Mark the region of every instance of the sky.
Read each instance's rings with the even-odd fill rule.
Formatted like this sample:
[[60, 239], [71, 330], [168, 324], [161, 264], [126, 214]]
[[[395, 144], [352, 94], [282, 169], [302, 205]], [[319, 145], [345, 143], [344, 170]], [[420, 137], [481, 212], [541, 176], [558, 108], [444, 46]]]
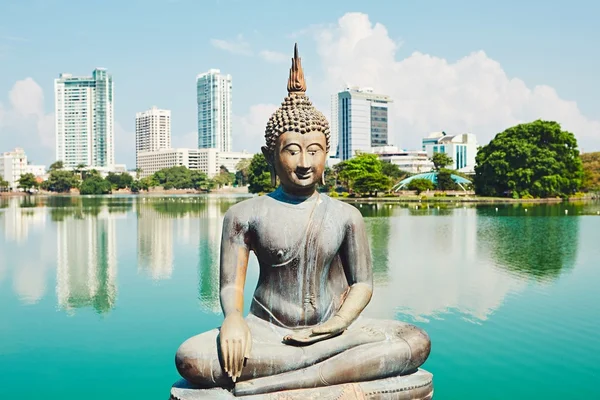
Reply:
[[419, 149], [421, 137], [441, 129], [450, 134], [472, 132], [482, 146], [507, 127], [541, 118], [556, 121], [575, 135], [583, 152], [600, 150], [600, 27], [600, 2], [574, 0], [554, 6], [548, 1], [505, 1], [501, 2], [412, 0], [362, 1], [187, 0], [105, 0], [101, 2], [54, 0], [0, 0], [0, 152], [23, 147], [32, 163], [49, 165], [55, 158], [53, 79], [63, 72], [87, 76], [97, 67], [107, 68], [115, 83], [115, 162], [135, 168], [135, 113], [155, 106], [172, 110], [172, 147], [197, 147], [196, 76], [214, 67], [232, 75], [233, 94], [232, 139], [234, 151], [260, 152], [267, 120], [284, 99], [294, 43], [298, 43], [307, 82], [307, 93], [317, 108], [330, 118], [330, 96], [348, 85], [365, 86], [393, 97], [390, 113], [390, 143], [405, 149]]

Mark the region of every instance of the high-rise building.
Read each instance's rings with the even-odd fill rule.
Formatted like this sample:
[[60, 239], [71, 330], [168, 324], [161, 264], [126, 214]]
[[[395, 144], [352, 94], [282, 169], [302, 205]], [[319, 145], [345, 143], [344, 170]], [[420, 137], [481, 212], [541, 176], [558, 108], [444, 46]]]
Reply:
[[389, 130], [388, 119], [388, 104], [393, 101], [389, 96], [375, 93], [369, 88], [362, 88], [350, 87], [338, 93], [338, 108], [339, 158], [343, 161], [351, 158], [358, 152], [370, 152], [371, 148], [388, 145], [388, 134]]
[[158, 109], [155, 106], [146, 111], [136, 113], [136, 167], [139, 167], [138, 156], [139, 152], [156, 151], [163, 149], [167, 149], [171, 147], [171, 110]]
[[335, 158], [339, 157], [338, 152], [338, 143], [339, 133], [338, 124], [339, 120], [338, 105], [338, 93], [331, 95], [331, 110], [330, 133], [330, 145], [329, 158]]
[[56, 161], [63, 161], [64, 167], [73, 168], [80, 164], [92, 167], [109, 167], [114, 165], [114, 111], [113, 80], [111, 75], [103, 68], [97, 68], [93, 71], [92, 76], [76, 77], [63, 72], [55, 81], [55, 120], [56, 142]]
[[231, 151], [231, 134], [232, 80], [231, 75], [221, 74], [219, 69], [211, 69], [208, 72], [198, 75], [196, 80], [197, 88], [198, 124], [198, 148], [214, 148], [218, 150], [227, 152]]

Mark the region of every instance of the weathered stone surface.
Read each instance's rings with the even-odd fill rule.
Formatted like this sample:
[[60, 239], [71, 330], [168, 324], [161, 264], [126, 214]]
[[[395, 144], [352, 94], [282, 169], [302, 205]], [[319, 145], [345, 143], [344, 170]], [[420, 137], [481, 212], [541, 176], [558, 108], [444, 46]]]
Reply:
[[[274, 192], [242, 201], [231, 207], [224, 216], [221, 241], [219, 290], [224, 319], [221, 326], [187, 339], [176, 351], [175, 365], [182, 378], [205, 390], [192, 390], [183, 382], [173, 389], [172, 398], [182, 400], [198, 398], [221, 399], [242, 397], [250, 399], [426, 399], [432, 396], [431, 374], [422, 371], [407, 375], [411, 371], [416, 371], [428, 358], [431, 348], [430, 338], [421, 328], [401, 321], [371, 320], [360, 315], [373, 296], [373, 264], [365, 222], [359, 209], [319, 193], [316, 188], [323, 183], [329, 145], [329, 131], [326, 118], [308, 100], [300, 58], [295, 47], [288, 85], [288, 96], [270, 120], [265, 131], [265, 145], [261, 148], [271, 174], [273, 187], [280, 183]], [[257, 256], [260, 272], [248, 315], [243, 315], [245, 282], [250, 252]]]
[[229, 400], [233, 399], [256, 400], [359, 400], [429, 400], [433, 398], [433, 375], [427, 371], [420, 369], [413, 374], [365, 382], [338, 385], [309, 389], [303, 389], [286, 391], [257, 395], [237, 397], [227, 390], [221, 389], [197, 389], [183, 379], [174, 384], [171, 390], [170, 400]]

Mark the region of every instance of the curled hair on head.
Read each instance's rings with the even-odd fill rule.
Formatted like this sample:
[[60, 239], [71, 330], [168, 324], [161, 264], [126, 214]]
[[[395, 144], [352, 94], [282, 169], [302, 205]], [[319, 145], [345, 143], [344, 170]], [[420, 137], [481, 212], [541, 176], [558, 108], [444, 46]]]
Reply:
[[315, 108], [310, 100], [306, 95], [306, 84], [301, 63], [301, 59], [298, 55], [297, 44], [294, 49], [294, 54], [287, 87], [288, 93], [281, 105], [272, 115], [267, 124], [265, 132], [265, 142], [267, 150], [272, 154], [274, 152], [277, 139], [280, 135], [286, 132], [297, 132], [302, 134], [314, 131], [322, 132], [325, 136], [326, 140], [326, 151], [329, 152], [330, 148], [330, 134], [329, 123], [323, 114]]

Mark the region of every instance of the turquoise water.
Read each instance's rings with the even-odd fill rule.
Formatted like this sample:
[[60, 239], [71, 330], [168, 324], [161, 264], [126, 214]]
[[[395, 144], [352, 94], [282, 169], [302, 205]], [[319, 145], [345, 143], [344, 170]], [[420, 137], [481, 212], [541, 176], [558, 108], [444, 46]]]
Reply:
[[[125, 196], [101, 198], [63, 197], [28, 199], [0, 199], [0, 399], [165, 399], [178, 376], [174, 366], [174, 354], [180, 342], [191, 336], [221, 324], [218, 290], [219, 241], [223, 213], [241, 197], [144, 197]], [[401, 319], [421, 326], [432, 336], [432, 355], [423, 367], [433, 373], [437, 399], [529, 399], [600, 398], [597, 382], [600, 372], [600, 203], [583, 204], [474, 206], [376, 205], [356, 205], [365, 217], [373, 252], [376, 287], [374, 297], [366, 312], [369, 316]], [[251, 258], [247, 287], [248, 299], [257, 279], [257, 260]]]

